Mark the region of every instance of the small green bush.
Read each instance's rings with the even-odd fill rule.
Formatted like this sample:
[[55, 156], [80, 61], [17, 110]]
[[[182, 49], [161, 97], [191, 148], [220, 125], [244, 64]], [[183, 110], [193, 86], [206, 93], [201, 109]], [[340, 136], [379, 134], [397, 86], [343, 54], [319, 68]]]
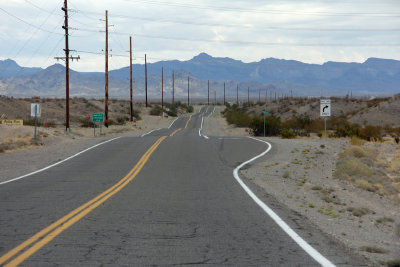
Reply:
[[292, 130], [290, 129], [284, 129], [282, 130], [281, 131], [281, 137], [285, 139], [291, 139], [296, 137], [296, 136]]
[[162, 112], [162, 108], [158, 105], [154, 106], [150, 111], [150, 115], [155, 116], [161, 116], [163, 111]]
[[338, 178], [346, 179], [350, 176], [368, 177], [372, 176], [373, 172], [368, 166], [358, 159], [356, 158], [349, 158], [347, 159], [343, 159], [338, 162], [336, 171], [334, 172], [334, 176]]
[[386, 263], [388, 267], [400, 267], [400, 259], [396, 259], [389, 261]]
[[387, 253], [387, 251], [381, 248], [374, 246], [364, 246], [359, 249], [362, 251], [364, 251], [370, 253], [377, 253], [382, 254]]
[[356, 207], [350, 207], [346, 209], [348, 210], [347, 211], [351, 212], [353, 216], [359, 217], [363, 217], [362, 216], [373, 212], [370, 209], [363, 207], [354, 208]]
[[89, 115], [88, 117], [85, 117], [78, 120], [80, 124], [80, 127], [84, 127], [89, 128], [93, 127], [94, 124], [91, 119]]

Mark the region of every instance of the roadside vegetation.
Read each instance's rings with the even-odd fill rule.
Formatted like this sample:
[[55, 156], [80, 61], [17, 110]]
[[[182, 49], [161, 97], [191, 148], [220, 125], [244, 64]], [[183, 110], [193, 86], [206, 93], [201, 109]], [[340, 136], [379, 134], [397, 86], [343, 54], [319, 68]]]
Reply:
[[193, 113], [194, 109], [193, 106], [189, 106], [185, 104], [183, 104], [179, 101], [178, 101], [173, 104], [169, 103], [164, 103], [164, 111], [162, 108], [160, 104], [152, 104], [152, 107], [150, 111], [150, 115], [157, 116], [162, 116], [163, 112], [167, 115], [173, 117], [177, 117], [179, 113], [180, 114], [185, 113]]
[[[284, 138], [292, 138], [305, 136], [309, 136], [314, 133], [320, 137], [325, 136], [324, 127], [324, 120], [321, 118], [313, 119], [307, 115], [299, 115], [294, 111], [291, 117], [284, 120], [283, 121], [277, 112], [271, 112], [265, 116], [265, 132], [267, 136], [280, 136]], [[355, 138], [367, 141], [381, 141], [383, 136], [391, 136], [399, 145], [400, 127], [381, 126], [371, 125], [361, 125], [349, 122], [345, 114], [339, 116], [331, 117], [327, 119], [327, 137], [333, 138], [346, 137]], [[256, 112], [258, 105], [254, 104], [239, 106], [236, 104], [231, 105], [227, 104], [225, 110], [222, 112], [228, 123], [236, 126], [249, 128], [250, 132], [255, 136], [262, 136], [264, 133], [264, 116]], [[377, 99], [368, 103], [368, 106], [374, 107], [383, 100]], [[284, 111], [289, 108], [284, 105], [280, 108]]]

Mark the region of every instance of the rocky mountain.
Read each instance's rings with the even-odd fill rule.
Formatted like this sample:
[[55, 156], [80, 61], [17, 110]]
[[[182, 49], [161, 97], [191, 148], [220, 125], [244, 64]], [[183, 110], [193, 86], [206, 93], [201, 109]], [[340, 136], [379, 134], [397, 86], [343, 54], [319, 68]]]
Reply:
[[[192, 97], [207, 98], [207, 80], [210, 80], [210, 96], [216, 91], [219, 97], [223, 91], [223, 83], [226, 82], [226, 90], [228, 98], [236, 98], [236, 87], [239, 86], [240, 98], [247, 97], [247, 90], [249, 86], [252, 99], [258, 98], [258, 89], [263, 89], [263, 98], [265, 93], [265, 89], [269, 88], [269, 93], [288, 94], [292, 91], [294, 95], [308, 96], [333, 95], [343, 96], [350, 92], [354, 95], [392, 95], [400, 92], [400, 61], [387, 59], [371, 58], [362, 63], [327, 62], [321, 65], [317, 64], [309, 64], [297, 61], [269, 58], [256, 62], [247, 63], [229, 58], [219, 58], [202, 53], [187, 61], [164, 61], [148, 64], [148, 86], [150, 95], [158, 98], [161, 88], [161, 68], [164, 67], [164, 88], [167, 96], [172, 92], [172, 71], [175, 71], [175, 87], [177, 96], [185, 97], [187, 90], [187, 77], [190, 76], [190, 90]], [[45, 69], [20, 67], [13, 61], [9, 59], [0, 62], [0, 94], [12, 96], [40, 96], [63, 97], [65, 93], [65, 70], [63, 65], [55, 64]], [[77, 72], [70, 70], [70, 96], [102, 97], [104, 93], [104, 73], [93, 73]], [[109, 72], [109, 88], [111, 97], [125, 97], [129, 95], [129, 66]], [[144, 65], [134, 64], [134, 94], [139, 98], [144, 95]]]

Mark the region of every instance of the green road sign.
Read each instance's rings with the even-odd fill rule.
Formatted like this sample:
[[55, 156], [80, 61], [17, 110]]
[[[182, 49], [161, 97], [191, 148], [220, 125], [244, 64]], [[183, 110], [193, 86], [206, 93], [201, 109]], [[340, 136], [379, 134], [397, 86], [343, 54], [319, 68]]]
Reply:
[[103, 122], [103, 114], [93, 114], [92, 121], [95, 122]]
[[268, 114], [268, 111], [266, 110], [262, 110], [262, 112], [264, 115]]

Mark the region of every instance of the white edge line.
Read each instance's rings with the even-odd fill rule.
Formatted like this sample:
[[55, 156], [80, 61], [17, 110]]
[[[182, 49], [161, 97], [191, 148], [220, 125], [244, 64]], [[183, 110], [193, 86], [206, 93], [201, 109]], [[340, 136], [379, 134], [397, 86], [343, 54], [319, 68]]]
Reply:
[[241, 168], [251, 162], [263, 156], [269, 152], [272, 146], [269, 142], [258, 139], [251, 137], [247, 137], [255, 140], [266, 143], [269, 147], [264, 152], [241, 164], [234, 169], [233, 174], [234, 177], [241, 186], [252, 199], [275, 221], [281, 229], [285, 232], [307, 253], [316, 261], [323, 266], [331, 267], [336, 266], [326, 258], [310, 245], [302, 238], [285, 222], [270, 208], [255, 195], [246, 185], [240, 178], [238, 173]]
[[15, 178], [2, 182], [0, 182], [0, 186], [1, 185], [8, 183], [25, 178], [32, 175], [43, 171], [53, 167], [60, 164], [77, 156], [83, 153], [96, 147], [115, 140], [121, 138], [121, 136], [103, 142], [90, 147], [71, 156], [67, 158], [57, 162], [53, 164], [38, 170], [24, 175], [19, 177]]
[[146, 133], [141, 135], [141, 137], [143, 137], [155, 131], [161, 130], [163, 128], [157, 128], [159, 129], [154, 129]]
[[207, 116], [208, 118], [213, 114], [215, 110], [215, 105], [213, 108], [213, 111]]
[[202, 131], [204, 117], [202, 117], [201, 126], [199, 129], [199, 134], [200, 138], [202, 136], [201, 133], [201, 129]]
[[178, 117], [170, 124], [171, 125], [167, 128], [170, 129], [174, 123], [179, 117]]

